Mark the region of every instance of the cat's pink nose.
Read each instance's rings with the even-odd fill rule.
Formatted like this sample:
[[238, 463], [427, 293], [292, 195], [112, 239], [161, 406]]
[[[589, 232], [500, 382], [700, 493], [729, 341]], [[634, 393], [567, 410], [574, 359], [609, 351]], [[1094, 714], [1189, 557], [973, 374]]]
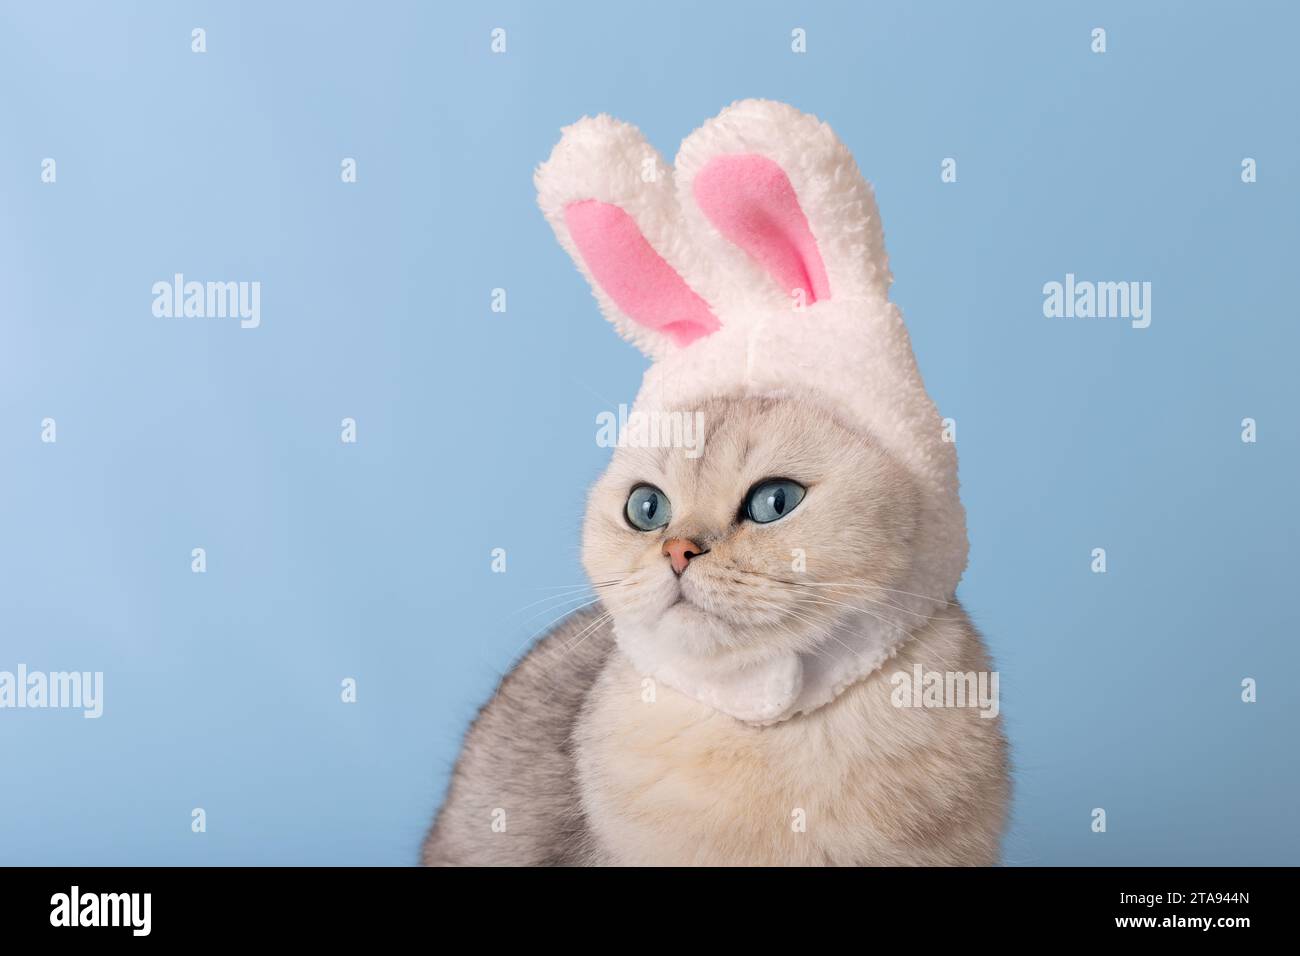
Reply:
[[686, 568], [690, 559], [706, 552], [701, 547], [689, 539], [675, 538], [665, 542], [662, 549], [662, 553], [669, 558], [674, 573], [680, 576]]

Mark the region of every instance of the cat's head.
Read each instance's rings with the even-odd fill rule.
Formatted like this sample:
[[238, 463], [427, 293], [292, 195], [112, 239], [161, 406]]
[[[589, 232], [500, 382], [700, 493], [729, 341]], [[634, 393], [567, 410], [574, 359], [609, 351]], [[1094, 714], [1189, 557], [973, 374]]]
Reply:
[[619, 628], [653, 644], [662, 654], [705, 658], [721, 654], [764, 659], [777, 652], [815, 652], [847, 608], [887, 611], [896, 607], [892, 596], [911, 564], [919, 501], [911, 478], [875, 441], [846, 426], [814, 402], [796, 398], [742, 397], [707, 401], [694, 408], [678, 409], [665, 434], [686, 434], [692, 441], [684, 447], [621, 447], [591, 493], [584, 527], [583, 558], [587, 572]]
[[[604, 116], [574, 123], [536, 174], [540, 205], [562, 244], [591, 284], [605, 317], [652, 359], [632, 412], [645, 417], [705, 411], [706, 449], [697, 459], [676, 449], [621, 447], [594, 493], [587, 528], [587, 565], [594, 579], [625, 578], [626, 591], [604, 593], [621, 644], [640, 668], [730, 713], [781, 718], [820, 704], [883, 661], [912, 629], [953, 594], [966, 562], [967, 544], [951, 434], [924, 389], [900, 311], [888, 298], [890, 276], [875, 199], [844, 144], [820, 121], [783, 104], [753, 100], [737, 103], [687, 137], [671, 169], [633, 127]], [[891, 608], [836, 609], [831, 602], [794, 609], [776, 598], [777, 588], [839, 583], [891, 588]], [[784, 481], [785, 515], [766, 523], [745, 516], [745, 497], [777, 478]], [[625, 515], [630, 494], [652, 521], [671, 514], [668, 526], [636, 529]], [[731, 675], [719, 676], [718, 659], [732, 660]], [[770, 663], [754, 684], [755, 659]], [[683, 653], [696, 659], [682, 670], [675, 663]], [[808, 556], [805, 570], [796, 570], [798, 549]]]

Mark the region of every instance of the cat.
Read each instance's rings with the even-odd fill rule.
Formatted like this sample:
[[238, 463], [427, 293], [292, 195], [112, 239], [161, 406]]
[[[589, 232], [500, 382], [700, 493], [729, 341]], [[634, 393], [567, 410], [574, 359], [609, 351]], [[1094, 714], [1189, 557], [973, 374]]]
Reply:
[[[896, 609], [895, 588], [911, 557], [919, 503], [910, 477], [877, 443], [844, 426], [828, 411], [802, 398], [743, 398], [710, 400], [699, 409], [706, 427], [703, 455], [693, 460], [675, 449], [620, 447], [591, 494], [583, 535], [583, 562], [601, 600], [599, 607], [572, 616], [541, 640], [507, 676], [467, 733], [445, 802], [422, 850], [427, 865], [885, 865], [992, 864], [998, 861], [1009, 793], [1007, 749], [999, 718], [987, 719], [972, 707], [919, 709], [897, 706], [890, 675], [901, 672], [988, 672], [984, 643], [958, 602], [933, 599], [891, 661], [820, 708], [765, 727], [740, 721], [656, 681], [647, 681], [615, 643], [612, 623], [649, 628], [690, 654], [748, 654], [778, 646], [804, 651], [814, 648], [847, 609]], [[775, 476], [805, 488], [802, 498], [777, 519], [761, 524], [746, 515], [746, 492]], [[660, 490], [669, 522], [656, 530], [641, 531], [626, 518], [629, 492], [648, 486]], [[685, 538], [698, 546], [677, 574], [664, 544]], [[806, 572], [791, 571], [791, 553], [808, 555]]]
[[848, 151], [826, 124], [785, 104], [750, 99], [733, 105], [687, 137], [670, 169], [634, 127], [603, 115], [570, 125], [535, 177], [540, 207], [613, 326], [652, 359], [628, 421], [679, 422], [682, 441], [621, 441], [588, 500], [582, 559], [600, 603], [548, 634], [508, 675], [468, 732], [447, 796], [422, 850], [427, 864], [985, 865], [997, 862], [1010, 792], [1009, 760], [995, 700], [984, 693], [997, 684], [982, 640], [954, 595], [969, 552], [953, 440], [921, 380], [900, 310], [889, 298], [890, 273], [875, 198]]

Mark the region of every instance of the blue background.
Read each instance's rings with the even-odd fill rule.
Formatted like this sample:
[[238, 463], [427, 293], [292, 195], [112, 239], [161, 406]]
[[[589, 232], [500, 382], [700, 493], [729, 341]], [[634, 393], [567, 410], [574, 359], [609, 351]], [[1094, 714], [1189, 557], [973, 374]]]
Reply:
[[[104, 671], [105, 714], [95, 722], [74, 711], [0, 711], [0, 861], [8, 863], [413, 863], [467, 723], [526, 639], [563, 609], [551, 587], [581, 583], [577, 543], [585, 491], [608, 457], [594, 442], [596, 414], [633, 397], [644, 361], [610, 331], [535, 206], [531, 174], [568, 122], [604, 110], [636, 123], [670, 159], [683, 135], [738, 97], [784, 99], [831, 122], [876, 186], [901, 304], [932, 396], [957, 424], [972, 562], [959, 592], [996, 654], [1017, 779], [1009, 864], [1298, 863], [1295, 572], [1298, 390], [1295, 282], [1300, 186], [1295, 5], [1283, 3], [945, 4], [585, 4], [66, 4], [6, 4], [0, 17], [0, 254], [5, 300], [0, 334], [0, 669]], [[261, 280], [263, 325], [153, 317], [151, 285], [178, 271], [195, 280]], [[1041, 286], [1070, 272], [1082, 279], [1152, 281], [1152, 324], [1043, 318]], [[508, 53], [489, 53], [489, 31], [507, 29]], [[207, 548], [208, 573], [190, 573], [191, 548]], [[1092, 548], [1107, 548], [1109, 573], [1090, 573]], [[1258, 680], [1259, 703], [1240, 702], [1241, 678]], [[358, 444], [340, 442], [341, 418], [358, 420]], [[1108, 53], [1090, 52], [1092, 27], [1108, 29]], [[358, 183], [340, 182], [342, 157], [358, 159]], [[940, 183], [942, 158], [958, 159], [958, 183]], [[358, 679], [358, 703], [340, 703], [342, 678]], [[1108, 810], [1108, 833], [1090, 832], [1092, 807]], [[807, 29], [808, 53], [790, 52], [791, 28]], [[1259, 421], [1256, 445], [1239, 440], [1243, 417]], [[508, 549], [508, 573], [490, 573], [494, 547]], [[57, 184], [40, 183], [42, 158], [57, 159]], [[1258, 183], [1240, 182], [1244, 156], [1258, 160]], [[493, 288], [508, 289], [508, 313], [489, 310]], [[44, 417], [58, 420], [57, 444], [39, 441]], [[207, 29], [207, 54], [189, 50], [194, 26]], [[190, 832], [193, 807], [207, 810], [207, 833]]]

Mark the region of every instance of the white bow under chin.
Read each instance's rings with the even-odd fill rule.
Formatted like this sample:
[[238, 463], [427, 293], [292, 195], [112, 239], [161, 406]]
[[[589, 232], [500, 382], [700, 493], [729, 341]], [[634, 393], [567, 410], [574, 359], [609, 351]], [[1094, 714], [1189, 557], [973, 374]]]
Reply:
[[[738, 720], [757, 726], [767, 726], [815, 711], [838, 697], [843, 691], [873, 673], [894, 656], [913, 630], [877, 611], [849, 610], [829, 628], [813, 651], [784, 652], [738, 664], [735, 657], [724, 654], [711, 658], [686, 656], [663, 649], [662, 641], [641, 628], [615, 625], [617, 643], [638, 672]], [[923, 616], [910, 608], [905, 610], [919, 623]]]

